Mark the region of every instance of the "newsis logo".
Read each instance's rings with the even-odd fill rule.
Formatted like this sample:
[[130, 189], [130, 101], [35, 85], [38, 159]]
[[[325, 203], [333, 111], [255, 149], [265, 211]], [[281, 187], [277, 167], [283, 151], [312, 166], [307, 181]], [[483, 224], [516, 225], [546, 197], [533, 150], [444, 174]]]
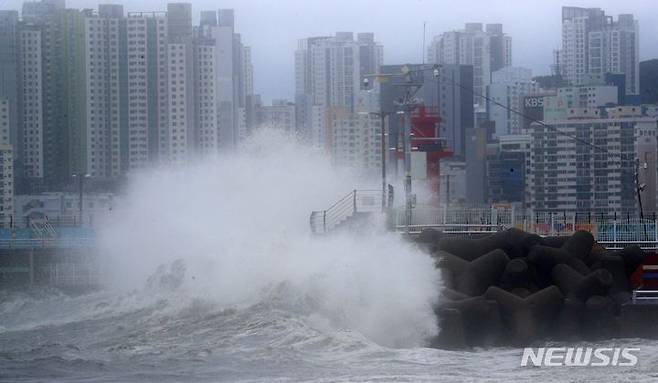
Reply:
[[541, 348], [524, 348], [523, 354], [521, 362], [521, 366], [525, 366], [532, 365], [536, 367], [554, 367], [565, 366], [588, 367], [623, 366], [635, 366], [638, 362], [637, 354], [641, 348], [583, 347], [543, 347]]

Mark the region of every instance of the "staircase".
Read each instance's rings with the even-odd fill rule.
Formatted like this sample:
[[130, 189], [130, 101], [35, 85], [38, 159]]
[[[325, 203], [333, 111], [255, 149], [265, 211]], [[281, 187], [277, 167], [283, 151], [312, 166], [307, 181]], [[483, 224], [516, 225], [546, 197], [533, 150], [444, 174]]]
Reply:
[[39, 239], [52, 239], [57, 237], [57, 233], [55, 229], [50, 222], [46, 216], [39, 218], [30, 218], [29, 223], [31, 229], [33, 233], [33, 237]]
[[374, 213], [381, 212], [385, 197], [381, 190], [354, 190], [342, 198], [325, 210], [317, 211], [313, 211], [310, 216], [310, 226], [313, 234], [320, 235], [327, 234], [339, 228], [349, 226], [356, 221], [369, 216]]

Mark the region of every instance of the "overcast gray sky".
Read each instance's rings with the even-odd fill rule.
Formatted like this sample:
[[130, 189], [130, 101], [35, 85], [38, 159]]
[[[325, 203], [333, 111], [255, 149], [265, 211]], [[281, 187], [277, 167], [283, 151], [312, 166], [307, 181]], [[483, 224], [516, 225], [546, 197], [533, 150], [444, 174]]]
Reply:
[[[428, 43], [432, 36], [448, 30], [461, 29], [466, 22], [503, 23], [504, 29], [513, 39], [513, 65], [532, 68], [534, 74], [547, 74], [552, 60], [552, 51], [560, 45], [560, 23], [561, 5], [602, 7], [608, 14], [633, 13], [640, 22], [641, 60], [658, 57], [658, 3], [654, 0], [574, 0], [569, 2], [549, 0], [285, 0], [276, 1], [256, 0], [192, 0], [194, 16], [197, 20], [200, 11], [232, 7], [236, 12], [236, 30], [243, 35], [243, 41], [252, 47], [256, 92], [262, 94], [265, 100], [276, 98], [292, 98], [294, 90], [294, 50], [298, 39], [318, 35], [330, 35], [337, 31], [374, 32], [376, 39], [384, 45], [384, 60], [386, 64], [421, 62], [423, 26], [425, 21]], [[112, 0], [108, 1], [88, 0], [67, 0], [67, 6], [73, 8], [97, 8], [98, 3], [111, 3], [124, 4], [126, 11], [165, 10], [167, 0]], [[0, 9], [20, 9], [23, 0], [0, 0]]]

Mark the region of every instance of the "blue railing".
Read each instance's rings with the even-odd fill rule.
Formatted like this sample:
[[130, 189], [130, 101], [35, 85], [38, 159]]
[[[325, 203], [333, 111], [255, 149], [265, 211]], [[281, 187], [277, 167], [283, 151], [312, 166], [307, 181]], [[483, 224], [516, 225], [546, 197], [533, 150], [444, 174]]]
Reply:
[[55, 248], [84, 247], [93, 245], [95, 234], [94, 229], [78, 227], [77, 228], [71, 227], [65, 228], [57, 228], [55, 237], [40, 237], [33, 229], [27, 228], [0, 229], [0, 249], [14, 249], [37, 248]]

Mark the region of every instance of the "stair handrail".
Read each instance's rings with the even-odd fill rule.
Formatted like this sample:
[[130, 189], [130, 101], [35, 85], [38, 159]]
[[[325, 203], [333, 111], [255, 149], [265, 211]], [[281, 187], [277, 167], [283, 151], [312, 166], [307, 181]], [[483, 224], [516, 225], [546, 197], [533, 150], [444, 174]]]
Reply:
[[329, 211], [349, 198], [353, 196], [356, 192], [356, 190], [352, 190], [351, 192], [341, 198], [327, 209], [324, 211]]
[[[359, 190], [355, 189], [341, 198], [325, 210], [313, 211], [310, 216], [309, 222], [313, 233], [316, 234], [325, 234], [341, 222], [355, 215], [358, 211], [358, 194], [361, 193], [377, 193], [381, 194], [381, 190]], [[322, 220], [322, 231], [319, 230], [319, 223], [315, 220], [319, 220], [320, 216]], [[381, 198], [385, 198], [385, 196], [380, 196]]]
[[[333, 227], [334, 223], [342, 218], [351, 216], [354, 212], [353, 211], [348, 213], [350, 206], [353, 206], [353, 202], [356, 190], [352, 190], [351, 192], [341, 198], [329, 207], [329, 208], [322, 211], [316, 211], [312, 212], [310, 222], [312, 231], [316, 234], [324, 234]], [[319, 232], [314, 223], [314, 217], [318, 214], [322, 214], [322, 233]], [[348, 205], [347, 202], [352, 202]]]

